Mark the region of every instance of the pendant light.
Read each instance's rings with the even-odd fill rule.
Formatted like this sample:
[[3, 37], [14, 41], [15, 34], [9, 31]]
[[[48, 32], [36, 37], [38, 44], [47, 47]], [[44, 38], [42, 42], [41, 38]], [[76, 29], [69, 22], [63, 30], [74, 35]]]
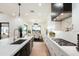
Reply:
[[[18, 27], [24, 24], [23, 23], [23, 22], [21, 18], [21, 3], [16, 4], [18, 5], [18, 14], [16, 18], [15, 22], [17, 26], [15, 27]], [[20, 23], [17, 23], [18, 22]]]
[[18, 15], [17, 19], [19, 23], [18, 26], [22, 26], [24, 23], [21, 17], [21, 5], [23, 4], [19, 3], [18, 4]]

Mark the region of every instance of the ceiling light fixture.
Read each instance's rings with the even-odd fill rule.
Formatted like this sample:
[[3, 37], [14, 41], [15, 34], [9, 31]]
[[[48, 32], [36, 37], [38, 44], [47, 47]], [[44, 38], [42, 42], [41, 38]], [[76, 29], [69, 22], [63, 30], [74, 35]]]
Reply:
[[41, 7], [43, 5], [40, 3], [38, 3], [38, 6]]
[[61, 13], [62, 16], [65, 14]]
[[25, 15], [30, 15], [27, 13], [25, 13]]

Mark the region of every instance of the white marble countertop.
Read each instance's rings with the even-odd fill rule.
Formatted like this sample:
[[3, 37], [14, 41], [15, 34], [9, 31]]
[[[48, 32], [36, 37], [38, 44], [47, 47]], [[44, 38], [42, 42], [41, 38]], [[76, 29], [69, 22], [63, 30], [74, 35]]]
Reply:
[[[46, 38], [48, 39], [52, 42], [50, 43], [54, 43], [57, 47], [63, 51], [69, 56], [79, 56], [79, 52], [77, 51], [76, 46], [61, 46], [53, 40], [50, 38]], [[53, 47], [53, 46], [52, 45], [52, 47]]]
[[[21, 38], [24, 39], [26, 39], [26, 41], [25, 41], [21, 44], [13, 44], [15, 45], [11, 44], [13, 41], [11, 38], [8, 38], [0, 40], [0, 56], [12, 56], [16, 54], [30, 39], [31, 41], [32, 36], [28, 36], [30, 37]], [[19, 37], [19, 39], [20, 39], [20, 38]]]
[[79, 56], [79, 52], [76, 50], [76, 46], [62, 46], [62, 50], [66, 52], [69, 56]]
[[[57, 46], [63, 51], [70, 56], [79, 56], [79, 52], [76, 50], [76, 46], [61, 46], [57, 44], [59, 43], [56, 43]], [[54, 40], [50, 40], [53, 41], [55, 43], [55, 41]]]

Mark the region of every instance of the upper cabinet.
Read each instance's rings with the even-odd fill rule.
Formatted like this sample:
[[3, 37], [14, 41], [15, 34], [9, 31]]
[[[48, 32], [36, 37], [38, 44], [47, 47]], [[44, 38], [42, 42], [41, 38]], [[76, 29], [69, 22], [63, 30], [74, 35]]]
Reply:
[[63, 6], [63, 12], [66, 12], [64, 13], [68, 12], [72, 12], [72, 3], [64, 3]]

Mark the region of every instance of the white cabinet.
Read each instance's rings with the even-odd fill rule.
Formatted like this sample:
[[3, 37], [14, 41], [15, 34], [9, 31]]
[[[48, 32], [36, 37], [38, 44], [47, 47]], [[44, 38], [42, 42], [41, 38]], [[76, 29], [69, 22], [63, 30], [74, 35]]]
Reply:
[[48, 48], [49, 52], [51, 56], [67, 56], [69, 55], [65, 53], [59, 46], [55, 44], [56, 43], [47, 38], [44, 39], [46, 40], [44, 40]]
[[58, 47], [52, 47], [54, 48], [54, 52], [56, 56], [67, 56], [67, 54], [62, 50]]
[[51, 42], [48, 40], [46, 39], [44, 40], [49, 51], [49, 53], [51, 56], [55, 56], [55, 54], [53, 48], [49, 45], [51, 45]]

